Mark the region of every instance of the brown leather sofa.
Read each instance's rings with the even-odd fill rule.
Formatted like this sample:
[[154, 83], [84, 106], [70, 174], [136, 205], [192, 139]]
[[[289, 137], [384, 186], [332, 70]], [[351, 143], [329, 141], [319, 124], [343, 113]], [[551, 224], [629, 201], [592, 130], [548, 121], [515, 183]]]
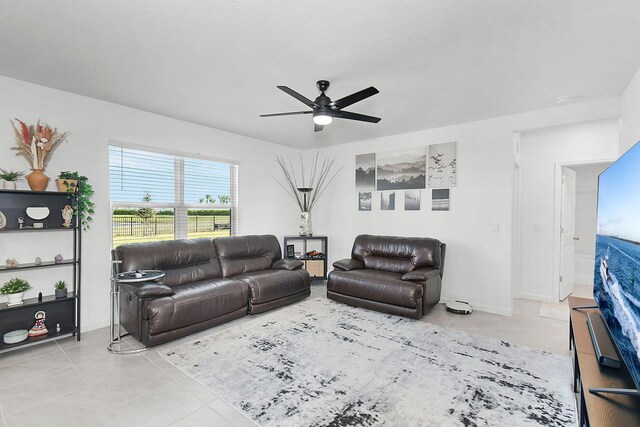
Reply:
[[262, 235], [184, 240], [179, 240], [129, 244], [118, 246], [114, 252], [114, 259], [122, 262], [117, 269], [121, 272], [139, 270], [163, 270], [167, 275], [157, 282], [120, 283], [121, 324], [130, 334], [147, 346], [158, 345], [249, 314], [262, 312], [300, 300], [310, 295], [310, 277], [299, 260], [282, 259], [280, 244], [274, 235]]
[[416, 319], [420, 318], [439, 302], [440, 296], [446, 245], [438, 240], [429, 238], [358, 235], [355, 240], [350, 258], [337, 261], [333, 264], [335, 269], [328, 275], [327, 290], [327, 298], [352, 305]]

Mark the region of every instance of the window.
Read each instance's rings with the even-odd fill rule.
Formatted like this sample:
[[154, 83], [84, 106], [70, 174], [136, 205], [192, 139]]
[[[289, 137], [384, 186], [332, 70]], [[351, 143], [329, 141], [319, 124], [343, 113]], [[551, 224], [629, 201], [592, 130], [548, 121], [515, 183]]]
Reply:
[[126, 243], [205, 237], [230, 236], [237, 226], [237, 165], [218, 161], [109, 145], [110, 198], [112, 211], [112, 238], [114, 247]]

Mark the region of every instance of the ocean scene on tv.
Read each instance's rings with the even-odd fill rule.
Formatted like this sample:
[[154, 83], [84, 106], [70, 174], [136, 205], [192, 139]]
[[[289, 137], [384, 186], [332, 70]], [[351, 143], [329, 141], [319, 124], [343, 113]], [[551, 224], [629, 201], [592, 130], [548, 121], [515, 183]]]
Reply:
[[638, 143], [600, 175], [598, 193], [598, 207], [594, 285], [594, 297], [636, 385], [640, 390], [640, 143]]

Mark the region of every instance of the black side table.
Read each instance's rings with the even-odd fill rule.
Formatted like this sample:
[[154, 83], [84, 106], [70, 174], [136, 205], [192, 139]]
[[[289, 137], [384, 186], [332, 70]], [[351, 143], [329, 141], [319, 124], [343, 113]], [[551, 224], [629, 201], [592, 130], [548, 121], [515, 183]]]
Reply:
[[[122, 339], [121, 327], [120, 323], [121, 309], [119, 298], [120, 291], [119, 286], [120, 283], [134, 283], [148, 281], [156, 281], [165, 276], [165, 273], [159, 270], [140, 270], [131, 272], [125, 272], [117, 274], [114, 272], [111, 279], [111, 290], [110, 295], [111, 299], [110, 314], [110, 342], [107, 347], [108, 350], [116, 354], [129, 354], [138, 353], [147, 350], [147, 347], [136, 349], [125, 350], [121, 349]], [[114, 260], [114, 264], [118, 262]]]
[[[323, 282], [327, 279], [328, 245], [328, 236], [315, 235], [313, 236], [284, 236], [284, 258], [292, 258], [287, 252], [287, 246], [294, 245], [294, 252], [300, 252], [300, 257], [294, 257], [304, 262], [303, 268], [309, 272], [312, 280], [322, 280]], [[322, 255], [312, 256], [306, 255], [310, 249], [318, 251]]]

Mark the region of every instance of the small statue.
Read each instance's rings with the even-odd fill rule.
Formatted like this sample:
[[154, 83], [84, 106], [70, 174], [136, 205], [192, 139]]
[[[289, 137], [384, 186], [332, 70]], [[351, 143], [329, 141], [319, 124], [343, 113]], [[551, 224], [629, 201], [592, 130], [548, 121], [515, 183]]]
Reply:
[[64, 209], [60, 212], [62, 212], [62, 216], [64, 220], [63, 227], [67, 228], [71, 226], [71, 222], [73, 215], [73, 210], [71, 206], [69, 205], [65, 205]]
[[41, 265], [42, 263], [42, 261], [40, 257], [36, 257], [35, 260], [34, 264], [37, 266]]
[[37, 311], [35, 314], [36, 321], [33, 327], [29, 330], [28, 335], [30, 337], [35, 337], [48, 334], [48, 330], [45, 325], [46, 313], [43, 311]]
[[19, 229], [23, 229], [24, 227], [24, 219], [23, 217], [19, 217], [17, 218], [18, 224]]
[[16, 259], [14, 258], [7, 258], [6, 261], [6, 265], [8, 269], [17, 267], [19, 265]]
[[57, 264], [61, 263], [63, 260], [64, 259], [62, 255], [61, 254], [57, 254], [54, 258], [54, 262]]

